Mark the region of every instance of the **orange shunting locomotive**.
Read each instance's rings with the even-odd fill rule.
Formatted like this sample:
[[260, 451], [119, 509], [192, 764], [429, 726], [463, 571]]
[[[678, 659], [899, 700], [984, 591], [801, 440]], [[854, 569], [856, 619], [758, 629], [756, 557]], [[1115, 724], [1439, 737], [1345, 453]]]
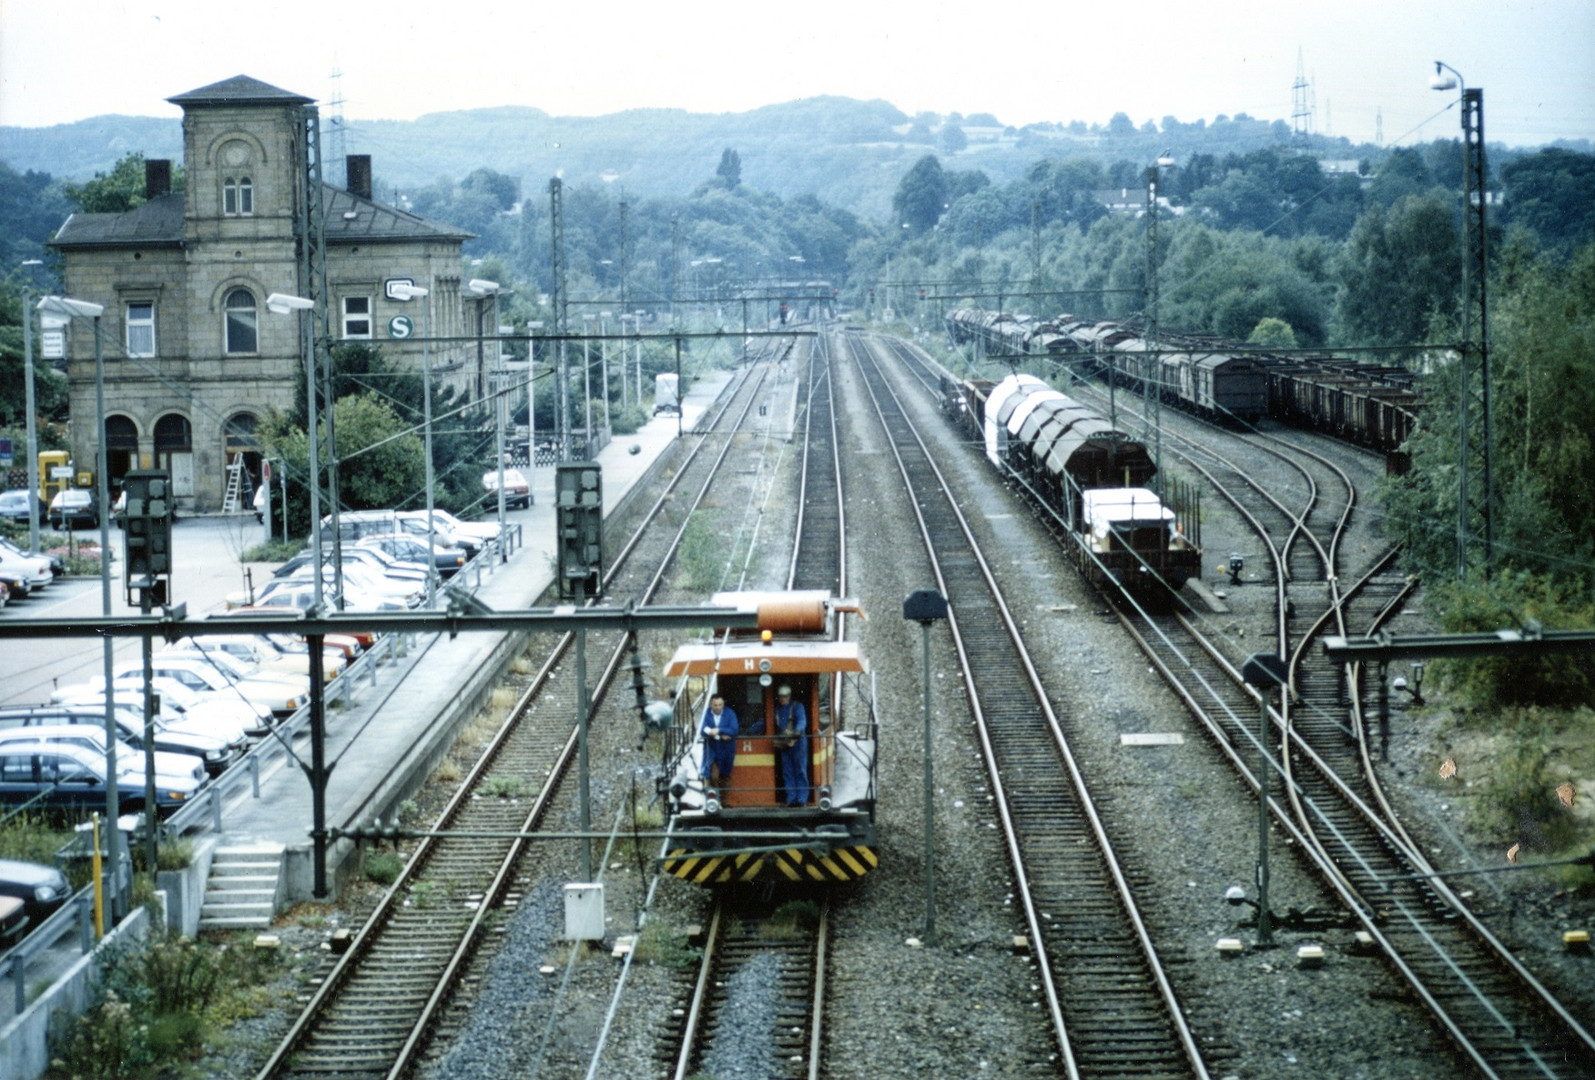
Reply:
[[714, 605], [759, 610], [758, 631], [719, 631], [712, 638], [679, 646], [664, 673], [678, 685], [661, 784], [671, 823], [664, 864], [666, 872], [704, 885], [763, 879], [822, 884], [854, 880], [871, 870], [876, 862], [875, 775], [877, 725], [872, 674], [857, 645], [843, 636], [846, 615], [861, 613], [856, 602], [838, 599], [823, 591], [767, 593], [740, 592], [716, 594]]

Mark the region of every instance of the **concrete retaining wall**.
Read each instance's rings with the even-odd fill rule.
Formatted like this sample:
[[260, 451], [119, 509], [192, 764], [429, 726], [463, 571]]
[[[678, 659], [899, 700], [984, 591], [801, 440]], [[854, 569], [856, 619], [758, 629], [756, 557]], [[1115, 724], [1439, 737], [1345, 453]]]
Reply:
[[83, 955], [57, 981], [0, 1031], [0, 1076], [8, 1080], [33, 1080], [45, 1072], [49, 1064], [49, 1027], [53, 1014], [60, 1010], [71, 1016], [80, 1015], [88, 1006], [99, 981], [98, 951], [113, 943], [141, 941], [148, 933], [149, 921], [147, 909], [139, 908], [101, 941], [95, 951]]

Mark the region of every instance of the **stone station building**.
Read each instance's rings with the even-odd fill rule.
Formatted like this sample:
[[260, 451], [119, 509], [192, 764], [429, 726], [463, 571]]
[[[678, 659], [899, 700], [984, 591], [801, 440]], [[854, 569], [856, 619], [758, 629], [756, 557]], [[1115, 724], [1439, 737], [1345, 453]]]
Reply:
[[[173, 193], [169, 161], [146, 161], [146, 203], [125, 213], [72, 214], [51, 243], [60, 252], [65, 295], [102, 304], [106, 415], [98, 426], [93, 331], [81, 320], [67, 328], [72, 448], [77, 475], [91, 474], [97, 460], [96, 427], [105, 434], [113, 499], [128, 469], [169, 469], [179, 509], [201, 513], [222, 510], [231, 470], [241, 471], [240, 500], [261, 478], [261, 453], [256, 431], [269, 408], [291, 409], [304, 362], [300, 316], [268, 313], [269, 294], [310, 295], [300, 276], [298, 227], [305, 217], [305, 108], [312, 100], [242, 75], [167, 99], [183, 109], [185, 189]], [[372, 340], [390, 358], [421, 366], [421, 335], [453, 339], [430, 346], [435, 383], [479, 398], [487, 380], [477, 349], [461, 339], [497, 327], [496, 297], [462, 284], [462, 244], [473, 234], [373, 201], [371, 158], [355, 154], [347, 159], [348, 191], [323, 185], [327, 329], [332, 340]], [[397, 281], [425, 287], [429, 297], [399, 301], [390, 290]]]

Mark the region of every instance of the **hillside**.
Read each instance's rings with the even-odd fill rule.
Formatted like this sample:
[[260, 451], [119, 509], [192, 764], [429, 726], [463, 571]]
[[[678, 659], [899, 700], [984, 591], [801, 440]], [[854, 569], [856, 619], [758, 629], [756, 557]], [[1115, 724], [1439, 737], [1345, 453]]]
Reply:
[[[372, 154], [378, 190], [387, 196], [486, 167], [520, 179], [524, 195], [534, 197], [554, 174], [573, 185], [612, 183], [634, 198], [682, 195], [713, 174], [723, 148], [732, 147], [741, 155], [743, 183], [784, 198], [810, 193], [876, 222], [889, 217], [892, 194], [909, 167], [927, 152], [935, 151], [949, 170], [981, 170], [997, 185], [1017, 178], [1040, 157], [1087, 156], [1104, 162], [1148, 160], [1172, 144], [1176, 151], [1242, 152], [1286, 141], [1286, 126], [1243, 116], [1186, 124], [1165, 132], [1138, 130], [1129, 125], [1041, 124], [1019, 129], [999, 125], [989, 116], [909, 116], [887, 102], [825, 96], [768, 106], [742, 113], [705, 114], [674, 110], [634, 110], [597, 117], [556, 117], [529, 107], [497, 107], [425, 115], [413, 121], [349, 121], [344, 132], [345, 152]], [[38, 170], [67, 180], [84, 181], [134, 150], [148, 157], [181, 158], [180, 122], [146, 117], [102, 116], [45, 128], [0, 127], [0, 160], [19, 172]], [[1358, 151], [1343, 140], [1314, 140], [1324, 153], [1349, 156]], [[324, 146], [335, 155], [337, 138], [324, 119]], [[340, 162], [328, 179], [340, 180]]]

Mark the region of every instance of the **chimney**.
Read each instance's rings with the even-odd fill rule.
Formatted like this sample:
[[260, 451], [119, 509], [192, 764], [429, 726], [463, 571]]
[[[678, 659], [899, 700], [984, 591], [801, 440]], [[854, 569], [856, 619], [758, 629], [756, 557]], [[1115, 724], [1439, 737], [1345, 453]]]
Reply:
[[171, 161], [167, 159], [146, 159], [145, 164], [145, 200], [153, 200], [171, 193]]
[[368, 200], [372, 199], [372, 179], [371, 156], [367, 154], [360, 155], [346, 155], [346, 188], [348, 192], [360, 198]]

